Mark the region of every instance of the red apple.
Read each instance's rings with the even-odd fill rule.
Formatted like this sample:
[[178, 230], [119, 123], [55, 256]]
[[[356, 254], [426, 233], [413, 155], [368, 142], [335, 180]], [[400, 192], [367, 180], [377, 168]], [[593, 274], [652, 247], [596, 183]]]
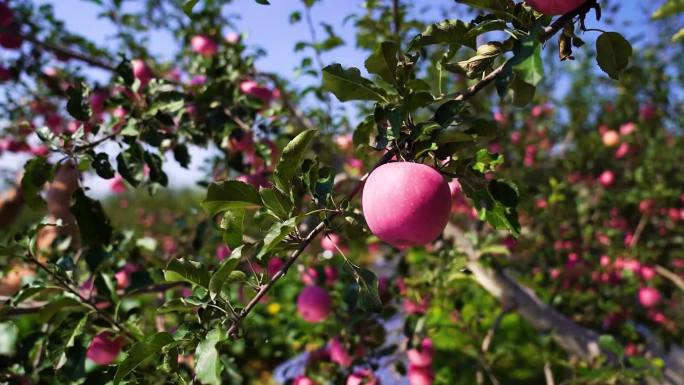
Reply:
[[400, 249], [428, 244], [440, 235], [448, 221], [451, 205], [451, 195], [449, 187], [442, 175], [431, 167], [419, 163], [397, 162], [383, 165], [373, 171], [365, 184], [362, 199], [363, 213], [370, 230], [382, 240]]
[[327, 291], [317, 286], [306, 286], [300, 293], [297, 299], [297, 308], [300, 315], [305, 321], [315, 323], [325, 320], [331, 311], [331, 299]]
[[212, 56], [217, 53], [218, 47], [216, 42], [207, 36], [203, 35], [197, 35], [192, 37], [191, 42], [191, 46], [193, 51], [201, 55], [207, 57]]
[[409, 385], [432, 385], [434, 381], [434, 373], [431, 367], [423, 367], [414, 365], [410, 365], [408, 369], [407, 377], [409, 381]]
[[4, 2], [0, 2], [0, 27], [5, 28], [9, 26], [13, 21], [13, 13], [9, 6], [3, 1]]
[[328, 346], [328, 351], [330, 356], [330, 360], [336, 363], [342, 367], [350, 367], [353, 361], [353, 357], [349, 354], [347, 350], [336, 336], [329, 341]]
[[434, 350], [432, 342], [430, 338], [424, 338], [421, 342], [420, 349], [414, 348], [407, 351], [407, 356], [410, 364], [419, 367], [429, 367], [432, 363], [432, 359], [434, 354]]
[[536, 10], [544, 14], [554, 16], [568, 13], [580, 7], [586, 0], [526, 0], [526, 3]]
[[114, 362], [122, 348], [125, 340], [120, 336], [115, 338], [113, 334], [109, 332], [102, 332], [94, 337], [87, 350], [87, 358], [99, 365], [108, 365]]
[[135, 59], [131, 61], [134, 77], [138, 79], [143, 87], [153, 78], [153, 74], [151, 70], [143, 59]]

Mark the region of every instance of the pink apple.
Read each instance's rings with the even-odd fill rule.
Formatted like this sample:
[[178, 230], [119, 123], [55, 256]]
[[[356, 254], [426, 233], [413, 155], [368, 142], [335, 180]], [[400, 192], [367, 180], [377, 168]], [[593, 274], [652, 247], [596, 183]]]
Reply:
[[327, 348], [330, 356], [330, 360], [345, 368], [351, 366], [353, 361], [353, 357], [349, 354], [347, 350], [337, 337], [333, 337], [328, 343], [328, 347]]
[[421, 342], [420, 348], [415, 348], [407, 350], [407, 356], [410, 364], [419, 367], [429, 367], [432, 363], [434, 352], [433, 344], [431, 338], [424, 338]]
[[112, 179], [110, 183], [110, 191], [115, 194], [120, 194], [126, 191], [127, 188], [125, 183], [123, 177], [117, 175], [117, 176]]
[[197, 87], [205, 84], [206, 82], [206, 76], [202, 75], [195, 75], [189, 80], [188, 85], [191, 87]]
[[628, 143], [621, 143], [617, 150], [615, 151], [615, 155], [614, 155], [616, 159], [621, 159], [623, 158], [629, 153], [630, 147]]
[[432, 385], [434, 381], [434, 373], [431, 367], [425, 367], [410, 365], [408, 369], [407, 376], [409, 381], [409, 385]]
[[379, 379], [376, 378], [373, 372], [367, 369], [360, 369], [351, 374], [347, 379], [346, 385], [381, 385]]
[[603, 144], [607, 147], [612, 147], [618, 144], [620, 137], [620, 136], [617, 131], [613, 130], [609, 130], [602, 134], [602, 138]]
[[582, 5], [586, 0], [526, 0], [526, 3], [534, 9], [544, 14], [552, 16], [557, 15], [565, 14], [570, 12], [576, 9]]
[[269, 89], [260, 85], [256, 82], [252, 80], [247, 80], [241, 82], [239, 86], [240, 90], [245, 94], [249, 96], [260, 100], [267, 104], [273, 100], [275, 96], [273, 92]]
[[661, 298], [661, 294], [657, 289], [650, 287], [641, 287], [638, 292], [638, 298], [641, 305], [646, 308], [650, 308], [656, 306], [660, 302]]
[[212, 56], [216, 53], [218, 49], [218, 45], [214, 40], [209, 37], [205, 35], [197, 35], [192, 37], [191, 42], [191, 46], [193, 51], [203, 56], [207, 57]]
[[292, 385], [315, 385], [315, 382], [308, 377], [301, 375], [296, 377], [295, 377], [292, 383]]
[[340, 135], [335, 138], [335, 142], [337, 146], [340, 151], [345, 152], [352, 150], [353, 146], [353, 142], [352, 135], [350, 134], [342, 134], [344, 135]]
[[128, 111], [124, 108], [120, 106], [114, 109], [112, 113], [112, 116], [116, 118], [121, 119], [125, 118], [128, 114]]
[[639, 274], [643, 280], [647, 281], [652, 280], [656, 275], [656, 271], [653, 267], [645, 265], [642, 265], [639, 270]]
[[101, 114], [104, 110], [105, 103], [109, 96], [108, 92], [101, 90], [97, 90], [92, 93], [89, 100], [92, 111], [95, 115]]
[[130, 285], [130, 281], [132, 274], [141, 269], [133, 263], [126, 263], [118, 272], [114, 274], [115, 279], [117, 282], [117, 287], [120, 289], [124, 289]]
[[138, 79], [141, 83], [141, 87], [143, 87], [153, 78], [153, 74], [151, 70], [143, 59], [132, 59], [131, 62], [133, 70], [134, 77]]
[[615, 176], [613, 172], [609, 170], [607, 170], [600, 174], [599, 178], [598, 179], [599, 182], [602, 186], [607, 187], [611, 186], [614, 182], [615, 180]]
[[215, 254], [218, 260], [222, 261], [226, 258], [231, 254], [231, 250], [227, 245], [223, 244], [220, 244], [216, 249]]
[[396, 162], [380, 166], [371, 173], [364, 187], [362, 199], [363, 214], [371, 231], [382, 240], [398, 248], [403, 249], [413, 246], [425, 245], [435, 240], [443, 230], [448, 222], [451, 205], [451, 193], [447, 183], [440, 173], [431, 167], [418, 163]]
[[635, 123], [631, 122], [628, 122], [620, 126], [620, 135], [625, 136], [629, 135], [637, 130], [637, 127]]
[[317, 286], [306, 286], [300, 293], [297, 299], [297, 308], [300, 315], [307, 322], [317, 323], [326, 319], [331, 310], [331, 299], [327, 291]]
[[36, 156], [41, 156], [45, 157], [46, 156], [50, 153], [50, 149], [48, 146], [44, 145], [36, 145], [38, 146], [31, 147], [31, 153]]
[[322, 249], [326, 251], [329, 251], [336, 254], [341, 250], [345, 253], [346, 248], [343, 244], [339, 235], [334, 233], [327, 233], [329, 234], [324, 234], [321, 238], [320, 244]]
[[13, 12], [9, 6], [3, 1], [1, 2], [0, 3], [0, 26], [1, 28], [5, 28], [9, 26], [13, 21], [13, 16], [14, 18]]
[[95, 336], [88, 347], [86, 355], [92, 361], [99, 365], [108, 365], [114, 362], [122, 348], [125, 340], [120, 336], [115, 338], [111, 332], [102, 332]]
[[267, 266], [267, 272], [269, 277], [271, 278], [279, 271], [284, 267], [285, 263], [282, 259], [275, 257], [273, 257], [268, 261]]

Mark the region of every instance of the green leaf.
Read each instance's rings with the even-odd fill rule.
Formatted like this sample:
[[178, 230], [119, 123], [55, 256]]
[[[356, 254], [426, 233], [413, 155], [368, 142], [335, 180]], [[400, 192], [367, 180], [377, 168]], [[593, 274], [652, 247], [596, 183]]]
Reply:
[[87, 197], [83, 189], [79, 188], [73, 194], [74, 203], [71, 207], [71, 212], [78, 223], [79, 230], [82, 243], [86, 244], [92, 247], [94, 246], [105, 245], [110, 243], [113, 231], [111, 224], [100, 202]]
[[600, 35], [596, 42], [597, 60], [600, 68], [612, 78], [618, 80], [620, 74], [628, 65], [633, 51], [631, 45], [621, 34], [613, 32], [605, 32]]
[[289, 192], [289, 188], [292, 180], [301, 166], [307, 152], [312, 142], [318, 131], [314, 129], [309, 129], [300, 133], [286, 145], [278, 163], [274, 174], [276, 185], [282, 192]]
[[200, 0], [186, 0], [182, 7], [183, 11], [188, 17], [192, 17], [193, 11], [194, 8], [199, 1]]
[[618, 357], [622, 357], [624, 350], [612, 335], [599, 335], [599, 344], [601, 348], [613, 354]]
[[83, 87], [80, 86], [76, 87], [71, 87], [66, 91], [68, 99], [66, 108], [69, 114], [76, 119], [80, 121], [85, 122], [90, 119], [90, 111], [88, 105], [84, 100], [83, 94], [84, 92]]
[[173, 149], [174, 158], [182, 167], [187, 169], [190, 163], [191, 158], [187, 146], [184, 144], [177, 144]]
[[653, 13], [651, 17], [655, 20], [661, 19], [674, 16], [684, 12], [684, 1], [680, 0], [667, 0], [664, 4], [655, 11]]
[[255, 0], [256, 3], [264, 5], [270, 5], [270, 2], [267, 0]]
[[378, 87], [371, 81], [361, 76], [359, 69], [352, 67], [345, 70], [340, 64], [336, 64], [329, 65], [323, 69], [323, 89], [333, 93], [340, 101], [361, 100], [370, 100], [382, 102], [387, 102], [385, 91]]
[[513, 104], [517, 107], [523, 107], [527, 105], [532, 102], [536, 93], [536, 88], [535, 86], [520, 79], [516, 77], [510, 84], [509, 92], [512, 96], [512, 100]]
[[284, 222], [277, 222], [273, 224], [264, 238], [263, 245], [256, 257], [259, 261], [260, 260], [283, 241], [284, 238], [294, 230], [297, 222], [297, 218], [293, 217]]
[[249, 209], [261, 207], [262, 203], [257, 190], [252, 186], [243, 182], [232, 180], [212, 183], [208, 188], [206, 198], [201, 204], [204, 209], [208, 214], [212, 215], [232, 209]]
[[456, 118], [461, 111], [464, 105], [462, 101], [450, 100], [440, 106], [435, 113], [432, 120], [444, 128], [448, 127]]
[[219, 354], [216, 345], [225, 338], [223, 332], [220, 328], [216, 328], [208, 333], [203, 341], [198, 344], [195, 353], [197, 360], [195, 367], [196, 378], [203, 384], [214, 385], [222, 385], [221, 374], [223, 366], [219, 358]]
[[19, 329], [13, 322], [9, 321], [7, 322], [0, 323], [0, 356], [11, 357], [15, 354], [17, 342], [19, 337]]
[[241, 260], [242, 256], [243, 246], [233, 249], [230, 256], [223, 261], [216, 272], [211, 277], [209, 284], [209, 290], [211, 298], [214, 299], [217, 294], [219, 294], [221, 289]]
[[37, 157], [27, 161], [24, 167], [24, 174], [21, 182], [24, 198], [29, 207], [36, 209], [41, 209], [45, 207], [45, 202], [40, 195], [41, 192], [45, 183], [53, 178], [53, 171], [52, 166], [45, 157]]
[[536, 44], [534, 50], [533, 54], [515, 66], [515, 70], [518, 79], [520, 79], [534, 86], [535, 86], [544, 78], [544, 67], [541, 55], [542, 53], [540, 44]]
[[365, 66], [368, 72], [370, 73], [379, 75], [382, 79], [391, 84], [396, 85], [396, 74], [398, 59], [399, 48], [397, 44], [393, 42], [386, 41], [381, 43], [377, 51], [365, 61]]
[[489, 191], [493, 198], [508, 207], [516, 207], [519, 202], [519, 194], [517, 186], [510, 181], [503, 179], [491, 180], [488, 186]]
[[122, 56], [121, 62], [119, 63], [115, 69], [115, 72], [121, 77], [125, 84], [129, 85], [129, 86], [133, 84], [135, 80], [133, 73], [132, 65], [129, 60]]
[[245, 213], [245, 209], [239, 208], [234, 208], [224, 212], [220, 225], [220, 227], [224, 230], [223, 235], [223, 240], [232, 248], [243, 244], [243, 225]]
[[139, 342], [132, 346], [123, 362], [118, 367], [113, 380], [113, 385], [117, 385], [128, 375], [139, 366], [150, 361], [154, 357], [161, 352], [162, 348], [174, 341], [173, 337], [168, 333], [164, 332], [160, 332], [151, 337], [149, 340]]
[[115, 172], [109, 161], [109, 158], [107, 153], [102, 152], [95, 155], [93, 159], [92, 165], [96, 172], [98, 176], [104, 179], [110, 179], [115, 176]]
[[164, 271], [164, 276], [166, 281], [185, 281], [208, 289], [209, 279], [210, 281], [209, 274], [199, 263], [182, 259], [171, 260]]
[[429, 45], [440, 44], [463, 45], [467, 46], [471, 48], [475, 48], [476, 44], [475, 38], [468, 35], [471, 25], [460, 20], [444, 20], [444, 21], [428, 26], [425, 30], [414, 38], [409, 44], [408, 49], [410, 51], [416, 50]]
[[382, 308], [382, 303], [379, 296], [378, 287], [378, 277], [370, 270], [353, 265], [351, 265], [351, 270], [358, 287], [358, 300], [357, 304], [359, 308], [367, 312], [379, 312]]
[[290, 212], [294, 205], [287, 195], [283, 194], [280, 190], [272, 188], [262, 188], [259, 192], [264, 206], [268, 209], [277, 217], [282, 220], [286, 219], [290, 217]]
[[472, 167], [473, 169], [482, 173], [493, 171], [500, 165], [504, 163], [504, 158], [502, 154], [491, 153], [486, 149], [481, 149], [476, 153], [475, 162]]

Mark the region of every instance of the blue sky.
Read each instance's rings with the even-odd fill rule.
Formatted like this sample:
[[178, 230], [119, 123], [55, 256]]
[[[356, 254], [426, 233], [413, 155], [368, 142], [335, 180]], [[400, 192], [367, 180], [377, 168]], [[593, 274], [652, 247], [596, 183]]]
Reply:
[[[235, 22], [238, 31], [246, 35], [246, 44], [263, 48], [268, 54], [256, 63], [262, 71], [276, 72], [297, 81], [293, 70], [301, 59], [301, 55], [293, 54], [293, 46], [297, 41], [310, 39], [308, 28], [304, 22], [294, 25], [289, 24], [289, 16], [292, 11], [304, 9], [300, 0], [271, 0], [271, 6], [260, 5], [251, 0], [237, 0], [225, 8], [227, 13], [239, 15]], [[344, 23], [344, 18], [350, 14], [363, 12], [363, 0], [323, 0], [312, 9], [312, 17], [318, 29], [319, 37], [324, 35], [318, 23], [323, 22], [332, 24], [337, 34], [348, 43], [323, 57], [324, 62], [338, 61], [347, 66], [363, 67], [366, 54], [354, 48], [354, 28], [351, 22]], [[53, 3], [57, 17], [64, 20], [70, 31], [86, 36], [100, 44], [107, 44], [108, 37], [114, 33], [114, 26], [97, 17], [98, 7], [90, 2], [82, 0], [37, 0], [38, 3]], [[628, 35], [643, 33], [643, 27], [651, 12], [661, 1], [643, 3], [639, 0], [623, 0], [618, 13], [613, 16], [618, 20], [631, 20], [630, 25], [625, 27]], [[207, 155], [206, 151], [196, 150], [190, 172], [181, 168], [171, 159], [165, 168], [171, 176], [172, 186], [177, 187], [192, 186], [200, 175], [196, 169], [201, 163], [201, 159]], [[168, 48], [177, 44], [169, 35], [156, 33], [151, 35], [150, 48], [152, 52], [168, 59]], [[19, 169], [26, 158], [5, 155], [0, 158], [0, 169]], [[411, 2], [416, 10], [428, 5], [449, 7], [455, 3], [450, 0], [415, 0]], [[91, 179], [86, 182], [98, 195], [107, 191], [107, 184], [98, 179]], [[435, 21], [441, 20], [441, 15], [435, 10], [422, 15], [426, 20]], [[95, 71], [91, 73], [96, 78], [104, 75]], [[601, 24], [597, 28], [605, 26]]]

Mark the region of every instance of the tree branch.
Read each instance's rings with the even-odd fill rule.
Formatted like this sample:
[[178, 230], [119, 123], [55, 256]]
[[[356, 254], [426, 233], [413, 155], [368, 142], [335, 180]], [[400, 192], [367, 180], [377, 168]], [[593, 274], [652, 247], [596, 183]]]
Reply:
[[[601, 350], [599, 343], [599, 333], [581, 326], [566, 317], [540, 299], [532, 289], [523, 286], [505, 272], [499, 271], [486, 267], [477, 261], [477, 255], [473, 255], [474, 246], [460, 229], [450, 224], [445, 230], [445, 236], [453, 239], [455, 247], [465, 254], [469, 260], [467, 267], [473, 274], [475, 281], [493, 296], [503, 303], [515, 305], [518, 314], [540, 332], [549, 333], [555, 342], [565, 351], [586, 361], [591, 361], [601, 355], [607, 356], [609, 360], [614, 362], [616, 358], [609, 353]], [[662, 358], [665, 363], [664, 376], [662, 384], [669, 385], [675, 385], [684, 384], [684, 359], [679, 348], [674, 345], [668, 354], [664, 355], [650, 349], [645, 352], [645, 356]]]
[[108, 63], [92, 57], [82, 53], [71, 50], [67, 48], [50, 43], [42, 41], [30, 34], [22, 34], [22, 38], [36, 46], [40, 47], [46, 50], [54, 53], [60, 56], [81, 61], [95, 67], [109, 71], [115, 72], [115, 67]]

